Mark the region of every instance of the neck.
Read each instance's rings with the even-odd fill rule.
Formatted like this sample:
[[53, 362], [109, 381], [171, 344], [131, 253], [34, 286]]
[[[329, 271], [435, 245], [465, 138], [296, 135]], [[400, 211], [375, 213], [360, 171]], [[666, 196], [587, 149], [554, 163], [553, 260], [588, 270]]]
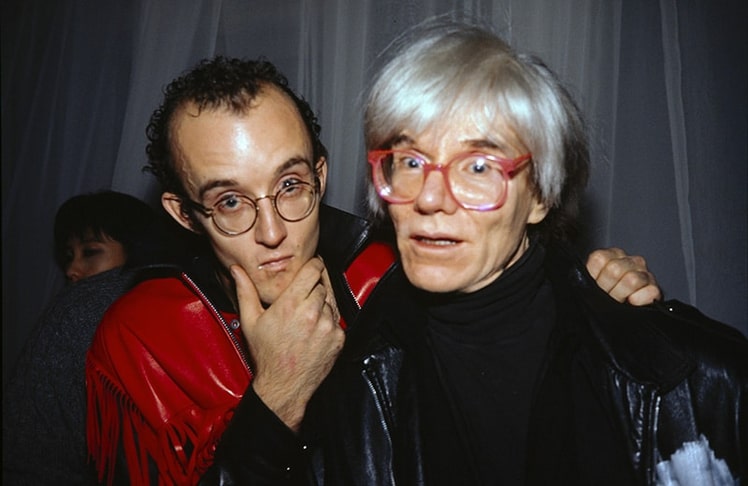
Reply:
[[237, 298], [235, 282], [231, 277], [228, 271], [224, 266], [219, 264], [220, 265], [216, 265], [215, 276], [225, 294], [231, 302], [234, 308], [238, 311], [239, 307], [238, 298]]

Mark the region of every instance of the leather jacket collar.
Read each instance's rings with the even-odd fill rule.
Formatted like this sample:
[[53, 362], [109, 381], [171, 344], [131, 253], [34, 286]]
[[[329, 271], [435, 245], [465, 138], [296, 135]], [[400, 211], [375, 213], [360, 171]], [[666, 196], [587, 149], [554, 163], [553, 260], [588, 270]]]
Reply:
[[[736, 432], [741, 407], [736, 389], [745, 386], [735, 374], [737, 363], [746, 363], [745, 339], [733, 329], [704, 322], [710, 320], [687, 305], [671, 302], [639, 308], [618, 304], [597, 287], [580, 262], [567, 248], [549, 248], [545, 266], [557, 298], [557, 324], [549, 345], [548, 358], [533, 413], [528, 470], [540, 472], [528, 478], [528, 484], [545, 484], [559, 477], [571, 478], [583, 471], [592, 478], [617, 476], [619, 481], [654, 483], [655, 465], [703, 433], [733, 468], [741, 464]], [[391, 443], [391, 431], [404, 427], [417, 436], [418, 415], [412, 411], [397, 411], [397, 404], [418, 400], [410, 377], [400, 369], [406, 354], [385, 328], [390, 324], [402, 326], [418, 315], [408, 305], [407, 293], [410, 287], [400, 267], [386, 277], [367, 303], [364, 313], [350, 332], [339, 362], [347, 397], [362, 393], [369, 397], [352, 416], [376, 415], [377, 419], [365, 420], [365, 431], [352, 431], [376, 446], [371, 451], [389, 450], [383, 444]], [[588, 427], [574, 427], [575, 420], [604, 426], [623, 435], [606, 450], [606, 463], [591, 439], [600, 440]], [[386, 484], [395, 484], [378, 458], [369, 458], [360, 466]], [[586, 418], [580, 405], [599, 404], [596, 418]], [[410, 479], [417, 480], [421, 471], [400, 471]], [[351, 406], [348, 398], [336, 418]], [[355, 388], [356, 380], [349, 372], [364, 379]], [[404, 453], [419, 455], [418, 447]], [[397, 424], [400, 417], [409, 417], [406, 423]], [[413, 396], [403, 401], [402, 393]]]

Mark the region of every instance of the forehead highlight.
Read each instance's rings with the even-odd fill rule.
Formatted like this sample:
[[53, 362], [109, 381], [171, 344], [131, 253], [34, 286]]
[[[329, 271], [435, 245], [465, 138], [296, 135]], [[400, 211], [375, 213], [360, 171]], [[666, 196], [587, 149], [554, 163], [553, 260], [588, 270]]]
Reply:
[[272, 88], [257, 96], [250, 110], [241, 112], [223, 107], [211, 107], [203, 109], [198, 113], [198, 106], [188, 105], [173, 123], [174, 140], [175, 168], [188, 192], [201, 199], [209, 191], [218, 187], [235, 187], [243, 192], [251, 193], [249, 187], [261, 192], [269, 189], [258, 186], [273, 183], [284, 173], [301, 164], [312, 173], [314, 169], [311, 159], [313, 155], [312, 141], [301, 116], [292, 99], [279, 89]]

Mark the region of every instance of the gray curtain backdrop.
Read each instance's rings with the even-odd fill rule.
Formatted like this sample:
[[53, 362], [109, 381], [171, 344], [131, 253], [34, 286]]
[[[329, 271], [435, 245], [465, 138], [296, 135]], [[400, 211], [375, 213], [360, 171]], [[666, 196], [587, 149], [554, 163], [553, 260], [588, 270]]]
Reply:
[[65, 281], [52, 260], [52, 224], [57, 206], [75, 194], [109, 188], [133, 194], [155, 204], [159, 192], [150, 175], [143, 173], [146, 123], [167, 82], [205, 57], [221, 54], [243, 57], [265, 56], [279, 66], [319, 113], [325, 142], [331, 151], [328, 204], [361, 214], [365, 171], [359, 99], [379, 51], [404, 29], [433, 15], [472, 16], [490, 23], [519, 49], [539, 54], [567, 82], [590, 121], [594, 163], [584, 214], [588, 232], [580, 250], [613, 245], [646, 257], [666, 295], [698, 306], [704, 313], [748, 333], [746, 208], [748, 20], [743, 0], [465, 0], [64, 0], [5, 0], [2, 9], [2, 194], [3, 380], [45, 304]]

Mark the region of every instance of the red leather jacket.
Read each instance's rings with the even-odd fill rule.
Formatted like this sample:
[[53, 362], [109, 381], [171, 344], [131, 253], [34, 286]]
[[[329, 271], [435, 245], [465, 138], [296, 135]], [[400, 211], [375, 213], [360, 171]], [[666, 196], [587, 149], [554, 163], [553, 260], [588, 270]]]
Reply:
[[[212, 455], [211, 447], [224, 431], [233, 406], [241, 397], [252, 377], [240, 336], [230, 328], [237, 315], [218, 311], [185, 273], [180, 278], [162, 278], [145, 281], [117, 301], [106, 314], [96, 334], [87, 358], [86, 375], [88, 394], [87, 437], [89, 451], [99, 471], [99, 479], [113, 478], [118, 446], [123, 448], [131, 481], [135, 484], [149, 484], [149, 460], [156, 462], [159, 472], [159, 484], [183, 484], [191, 480], [193, 474], [209, 465]], [[189, 445], [196, 448], [192, 454], [184, 449]], [[180, 329], [170, 323], [179, 323]]]
[[[249, 358], [236, 315], [224, 295], [184, 271], [173, 275], [145, 280], [121, 298], [109, 309], [97, 331], [87, 357], [86, 376], [88, 394], [87, 435], [88, 448], [101, 480], [110, 483], [128, 479], [133, 484], [195, 484], [212, 462], [216, 445], [252, 378]], [[391, 264], [395, 256], [389, 246], [379, 243], [368, 243], [369, 226], [362, 220], [330, 208], [323, 208], [319, 249], [327, 265], [344, 320], [350, 323], [378, 279]]]

